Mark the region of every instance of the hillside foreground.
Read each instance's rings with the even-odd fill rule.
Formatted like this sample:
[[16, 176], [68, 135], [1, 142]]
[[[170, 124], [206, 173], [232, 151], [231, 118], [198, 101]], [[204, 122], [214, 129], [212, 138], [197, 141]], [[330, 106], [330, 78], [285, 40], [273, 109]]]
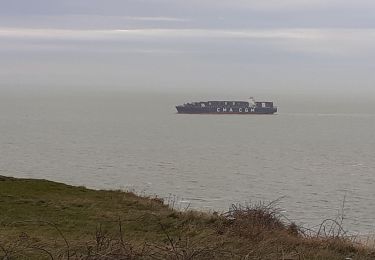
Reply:
[[340, 226], [332, 220], [330, 226], [321, 226], [322, 233], [309, 232], [294, 224], [283, 221], [277, 208], [271, 204], [259, 204], [233, 207], [225, 214], [199, 212], [191, 210], [177, 211], [164, 204], [160, 198], [141, 197], [129, 192], [100, 190], [95, 190], [58, 183], [45, 180], [22, 179], [0, 176], [0, 259], [154, 259], [282, 259], [286, 260], [309, 259], [326, 259], [335, 260], [356, 259], [360, 260], [375, 259], [375, 252], [352, 241], [340, 231]]

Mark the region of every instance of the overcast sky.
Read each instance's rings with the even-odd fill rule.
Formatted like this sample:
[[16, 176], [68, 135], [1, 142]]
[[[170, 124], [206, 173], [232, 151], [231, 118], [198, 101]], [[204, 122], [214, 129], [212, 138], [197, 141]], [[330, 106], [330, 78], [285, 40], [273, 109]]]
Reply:
[[375, 97], [375, 1], [370, 0], [212, 0], [50, 0], [0, 0], [0, 88], [34, 88], [40, 86], [52, 88], [74, 87], [97, 88], [111, 88], [135, 91], [151, 91], [217, 92], [245, 94], [292, 94], [347, 95]]

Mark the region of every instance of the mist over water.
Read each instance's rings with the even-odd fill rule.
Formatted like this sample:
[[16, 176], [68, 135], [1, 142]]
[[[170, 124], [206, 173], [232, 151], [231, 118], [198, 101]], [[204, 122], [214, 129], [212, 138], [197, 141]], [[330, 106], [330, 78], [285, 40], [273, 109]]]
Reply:
[[100, 189], [128, 189], [164, 197], [175, 195], [193, 208], [224, 211], [233, 203], [242, 203], [252, 201], [271, 201], [282, 197], [280, 204], [288, 218], [309, 226], [314, 226], [326, 218], [333, 218], [338, 214], [345, 196], [345, 225], [351, 232], [375, 233], [375, 173], [375, 114], [372, 108], [373, 101], [369, 98], [346, 97], [342, 98], [312, 96], [262, 95], [255, 98], [273, 100], [279, 108], [279, 114], [271, 116], [233, 115], [177, 115], [174, 106], [183, 102], [213, 99], [245, 99], [249, 96], [242, 97], [224, 94], [178, 94], [132, 93], [109, 91], [83, 92], [33, 93], [3, 92], [0, 98], [0, 175], [35, 178], [41, 178]]

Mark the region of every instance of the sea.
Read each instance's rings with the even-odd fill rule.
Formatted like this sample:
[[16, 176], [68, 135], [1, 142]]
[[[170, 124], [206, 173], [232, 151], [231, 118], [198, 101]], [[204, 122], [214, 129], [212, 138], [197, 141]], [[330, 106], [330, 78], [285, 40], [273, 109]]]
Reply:
[[288, 221], [293, 221], [308, 228], [316, 229], [324, 220], [342, 217], [344, 228], [354, 234], [375, 234], [375, 113], [371, 101], [366, 104], [323, 98], [301, 100], [295, 97], [286, 98], [270, 97], [280, 109], [276, 115], [185, 115], [176, 113], [175, 105], [190, 101], [214, 99], [225, 99], [224, 95], [220, 96], [160, 93], [93, 92], [51, 93], [29, 93], [3, 93], [0, 97], [0, 175], [28, 178], [39, 178], [97, 189], [121, 189], [143, 195], [160, 197], [179, 210], [194, 209], [224, 213], [233, 205], [259, 203], [267, 204], [273, 202]]

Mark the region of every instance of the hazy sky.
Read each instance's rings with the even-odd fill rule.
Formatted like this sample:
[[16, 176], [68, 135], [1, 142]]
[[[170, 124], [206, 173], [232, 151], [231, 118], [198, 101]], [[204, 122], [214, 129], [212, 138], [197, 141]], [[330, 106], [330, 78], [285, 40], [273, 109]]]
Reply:
[[214, 0], [62, 0], [0, 0], [0, 88], [34, 88], [38, 86], [51, 88], [74, 87], [110, 88], [146, 91], [224, 92], [241, 95], [248, 94], [314, 94], [343, 96], [347, 95], [375, 97], [375, 1], [371, 0]]

